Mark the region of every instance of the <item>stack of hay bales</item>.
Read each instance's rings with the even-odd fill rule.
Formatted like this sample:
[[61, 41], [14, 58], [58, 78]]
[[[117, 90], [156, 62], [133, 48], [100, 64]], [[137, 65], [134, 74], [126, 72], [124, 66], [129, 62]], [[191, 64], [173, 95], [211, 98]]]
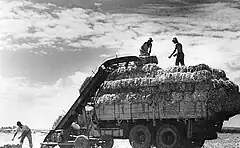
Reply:
[[155, 103], [166, 102], [172, 104], [177, 103], [181, 101], [202, 101], [206, 102], [207, 107], [214, 112], [219, 112], [229, 114], [234, 114], [239, 113], [240, 107], [239, 90], [238, 86], [228, 79], [224, 71], [219, 69], [212, 68], [207, 65], [203, 64], [192, 66], [184, 66], [180, 67], [174, 66], [163, 69], [159, 67], [155, 64], [144, 64], [146, 65], [139, 66], [133, 65], [126, 68], [125, 67], [121, 67], [112, 72], [107, 79], [100, 90], [97, 95], [96, 104], [129, 103], [140, 102]]

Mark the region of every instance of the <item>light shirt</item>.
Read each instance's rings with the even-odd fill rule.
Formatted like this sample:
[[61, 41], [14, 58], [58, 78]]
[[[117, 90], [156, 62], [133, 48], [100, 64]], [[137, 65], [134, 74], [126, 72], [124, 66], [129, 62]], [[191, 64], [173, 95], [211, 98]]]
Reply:
[[22, 128], [18, 127], [16, 132], [20, 132], [23, 133], [25, 131], [26, 132], [30, 130], [30, 129], [27, 125], [23, 125]]

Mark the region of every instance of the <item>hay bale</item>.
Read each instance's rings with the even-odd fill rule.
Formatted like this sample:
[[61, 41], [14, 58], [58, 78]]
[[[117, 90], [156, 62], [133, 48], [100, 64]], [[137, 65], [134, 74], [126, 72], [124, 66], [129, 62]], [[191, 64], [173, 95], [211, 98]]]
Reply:
[[120, 67], [112, 72], [108, 77], [107, 79], [108, 81], [113, 80], [125, 79], [129, 78], [142, 77], [146, 77], [146, 76], [150, 77], [154, 77], [159, 72], [157, 71], [162, 69], [155, 64], [153, 63], [149, 63], [151, 64], [147, 64], [140, 66], [130, 66], [126, 68], [127, 67]]
[[157, 75], [158, 81], [164, 82], [162, 83], [167, 82], [171, 83], [178, 82], [198, 82], [207, 81], [211, 79], [211, 73], [209, 71], [203, 70], [204, 71], [199, 71], [192, 73], [188, 72], [184, 73], [179, 72], [171, 73], [164, 73], [158, 76]]
[[192, 74], [189, 72], [185, 72], [187, 73], [181, 73], [181, 78], [180, 78], [182, 82], [190, 82], [191, 80]]
[[228, 100], [227, 97], [228, 99], [228, 94], [226, 90], [224, 88], [220, 88], [218, 89], [210, 90], [208, 94], [208, 99], [207, 103], [210, 107], [211, 105], [211, 110], [215, 111], [216, 112], [222, 112], [227, 110], [228, 106], [226, 106], [226, 101]]
[[188, 72], [188, 67], [186, 66], [182, 66], [179, 72], [183, 73]]
[[160, 93], [167, 92], [171, 89], [168, 88], [170, 88], [169, 83], [159, 83], [158, 88], [157, 86], [157, 91]]
[[201, 82], [210, 80], [212, 77], [211, 73], [209, 71], [205, 70], [199, 70], [201, 71], [197, 71], [193, 73], [194, 80], [197, 82]]
[[192, 73], [202, 71], [208, 72], [209, 75], [209, 71], [215, 79], [222, 79], [226, 80], [226, 74], [223, 70], [217, 69], [213, 69], [207, 65], [205, 64], [200, 64], [193, 66], [172, 66], [165, 69], [160, 69], [162, 68], [158, 67], [156, 63], [150, 63], [148, 64], [144, 64], [140, 66], [133, 65], [129, 66], [126, 68], [125, 66], [121, 67], [120, 67], [112, 72], [108, 78], [108, 80], [112, 80], [129, 78], [140, 77], [146, 77], [146, 76], [150, 77], [154, 77], [158, 75], [160, 75], [164, 73]]
[[239, 92], [239, 88], [238, 85], [234, 84], [232, 81], [228, 80], [225, 80], [227, 81], [223, 81], [223, 87], [227, 90], [231, 92]]
[[193, 92], [195, 89], [195, 87], [196, 83], [194, 82], [189, 82], [191, 83], [188, 82], [184, 82], [185, 86], [185, 92]]
[[99, 104], [111, 104], [116, 101], [120, 101], [120, 98], [118, 94], [105, 94], [99, 97], [98, 98], [96, 103]]
[[195, 91], [207, 91], [213, 88], [213, 84], [212, 86], [210, 82], [212, 81], [207, 81], [209, 82], [201, 82], [195, 83]]
[[164, 70], [165, 72], [166, 73], [173, 73], [178, 72], [179, 66], [170, 66], [172, 67], [168, 67]]
[[177, 103], [183, 100], [183, 94], [182, 93], [172, 92], [171, 95], [172, 101], [171, 102], [172, 104]]
[[205, 70], [206, 71], [212, 71], [212, 67], [211, 69], [208, 65], [204, 64], [199, 64], [195, 66], [193, 66], [193, 70], [194, 72], [199, 71]]
[[164, 102], [168, 104], [175, 103], [181, 101], [203, 101], [207, 102], [207, 107], [214, 112], [224, 112], [227, 114], [229, 114], [240, 110], [239, 87], [227, 78], [225, 72], [219, 69], [214, 69], [205, 64], [200, 64], [193, 66], [172, 66], [165, 69], [162, 69], [155, 64], [148, 63], [150, 64], [142, 64], [139, 66], [133, 65], [126, 68], [125, 67], [121, 67], [111, 73], [107, 81], [103, 85], [102, 89], [99, 91], [97, 100], [99, 100], [99, 103], [112, 103], [123, 102], [123, 101], [132, 103], [135, 102], [159, 103]]
[[227, 80], [225, 71], [220, 69], [212, 69], [212, 72], [213, 78], [218, 79], [220, 79]]
[[223, 80], [221, 79], [212, 79], [210, 83], [212, 85], [213, 89], [218, 89], [222, 87], [223, 87]]
[[186, 72], [190, 72], [190, 73], [204, 70], [209, 71], [213, 70], [207, 65], [205, 64], [197, 64], [199, 65], [191, 66], [172, 66], [165, 69], [165, 72], [170, 73], [180, 72], [182, 73]]
[[135, 93], [129, 92], [131, 93], [121, 93], [111, 94], [107, 94], [99, 95], [96, 100], [96, 104], [100, 105], [101, 104], [105, 104], [122, 103], [128, 103], [145, 102], [149, 102], [149, 103], [153, 102], [155, 98], [155, 94], [140, 93]]
[[194, 91], [193, 95], [192, 93], [193, 99], [195, 101], [207, 101], [208, 99], [208, 91], [200, 90], [196, 90], [198, 91]]
[[188, 102], [192, 102], [194, 100], [193, 97], [193, 93], [191, 92], [184, 92], [183, 95], [184, 101]]
[[143, 72], [155, 72], [159, 70], [161, 70], [161, 68], [156, 65], [158, 64], [147, 64], [143, 66], [142, 69]]
[[[103, 86], [103, 90], [107, 90], [109, 93], [110, 89], [113, 92], [117, 91], [121, 91], [120, 89], [124, 90], [128, 89], [129, 90], [133, 89], [146, 88], [153, 88], [155, 91], [156, 89], [160, 92], [164, 92], [169, 91], [173, 92], [176, 91], [176, 92], [183, 91], [181, 92], [188, 91], [194, 91], [196, 85], [196, 89], [198, 90], [202, 89], [206, 90], [210, 89], [211, 85], [210, 84], [211, 81], [207, 80], [207, 78], [203, 77], [199, 77], [197, 78], [191, 77], [191, 79], [197, 79], [201, 82], [193, 81], [189, 81], [183, 82], [185, 81], [180, 81], [181, 79], [181, 74], [177, 75], [172, 74], [174, 75], [162, 75], [161, 77], [155, 78], [147, 78], [149, 77], [142, 78], [126, 79], [111, 81], [106, 81]], [[222, 81], [217, 80], [216, 81], [217, 84]], [[191, 73], [188, 74], [192, 75]], [[215, 85], [215, 82], [211, 82], [214, 83]], [[216, 88], [216, 87], [217, 86], [213, 87]], [[179, 73], [174, 73], [177, 74]]]

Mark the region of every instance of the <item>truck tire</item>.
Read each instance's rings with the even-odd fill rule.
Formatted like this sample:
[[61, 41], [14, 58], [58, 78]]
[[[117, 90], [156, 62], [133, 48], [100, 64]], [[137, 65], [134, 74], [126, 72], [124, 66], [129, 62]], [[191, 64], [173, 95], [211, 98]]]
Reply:
[[112, 136], [108, 135], [103, 135], [102, 138], [103, 142], [104, 140], [103, 147], [101, 148], [112, 148], [114, 144], [114, 141]]
[[134, 148], [149, 148], [151, 143], [151, 134], [148, 128], [146, 127], [148, 126], [142, 125], [136, 125], [130, 130], [129, 135], [129, 139], [130, 145]]
[[156, 147], [159, 148], [178, 148], [181, 142], [180, 140], [181, 140], [179, 132], [175, 126], [168, 124], [164, 124], [160, 126], [157, 132], [156, 137]]
[[77, 137], [74, 142], [74, 148], [89, 148], [90, 146], [89, 145], [89, 141], [87, 137], [88, 136], [82, 135], [81, 135]]

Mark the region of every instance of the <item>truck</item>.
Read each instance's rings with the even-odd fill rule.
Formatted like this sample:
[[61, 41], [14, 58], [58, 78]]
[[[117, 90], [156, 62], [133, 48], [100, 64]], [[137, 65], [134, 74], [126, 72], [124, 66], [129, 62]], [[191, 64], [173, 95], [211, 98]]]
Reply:
[[108, 104], [97, 104], [96, 101], [97, 95], [103, 87], [104, 83], [112, 72], [120, 67], [127, 67], [129, 63], [134, 62], [137, 66], [152, 63], [158, 63], [156, 56], [141, 57], [133, 56], [128, 56], [124, 57], [119, 57], [108, 60], [101, 64], [95, 74], [86, 80], [79, 91], [80, 95], [62, 119], [52, 131], [51, 129], [41, 144], [41, 148], [47, 148], [57, 146], [64, 148], [88, 148], [93, 147], [112, 148], [114, 143], [114, 139], [129, 139], [130, 145], [134, 148], [149, 148], [153, 146], [157, 148], [198, 148], [203, 146], [205, 140], [212, 140], [217, 138], [217, 133], [221, 131], [223, 122], [236, 114], [236, 112], [220, 112], [216, 113], [209, 108], [206, 101], [181, 101], [171, 104], [164, 102], [149, 103], [145, 101], [141, 102], [141, 101], [129, 103], [123, 102], [119, 102]]

